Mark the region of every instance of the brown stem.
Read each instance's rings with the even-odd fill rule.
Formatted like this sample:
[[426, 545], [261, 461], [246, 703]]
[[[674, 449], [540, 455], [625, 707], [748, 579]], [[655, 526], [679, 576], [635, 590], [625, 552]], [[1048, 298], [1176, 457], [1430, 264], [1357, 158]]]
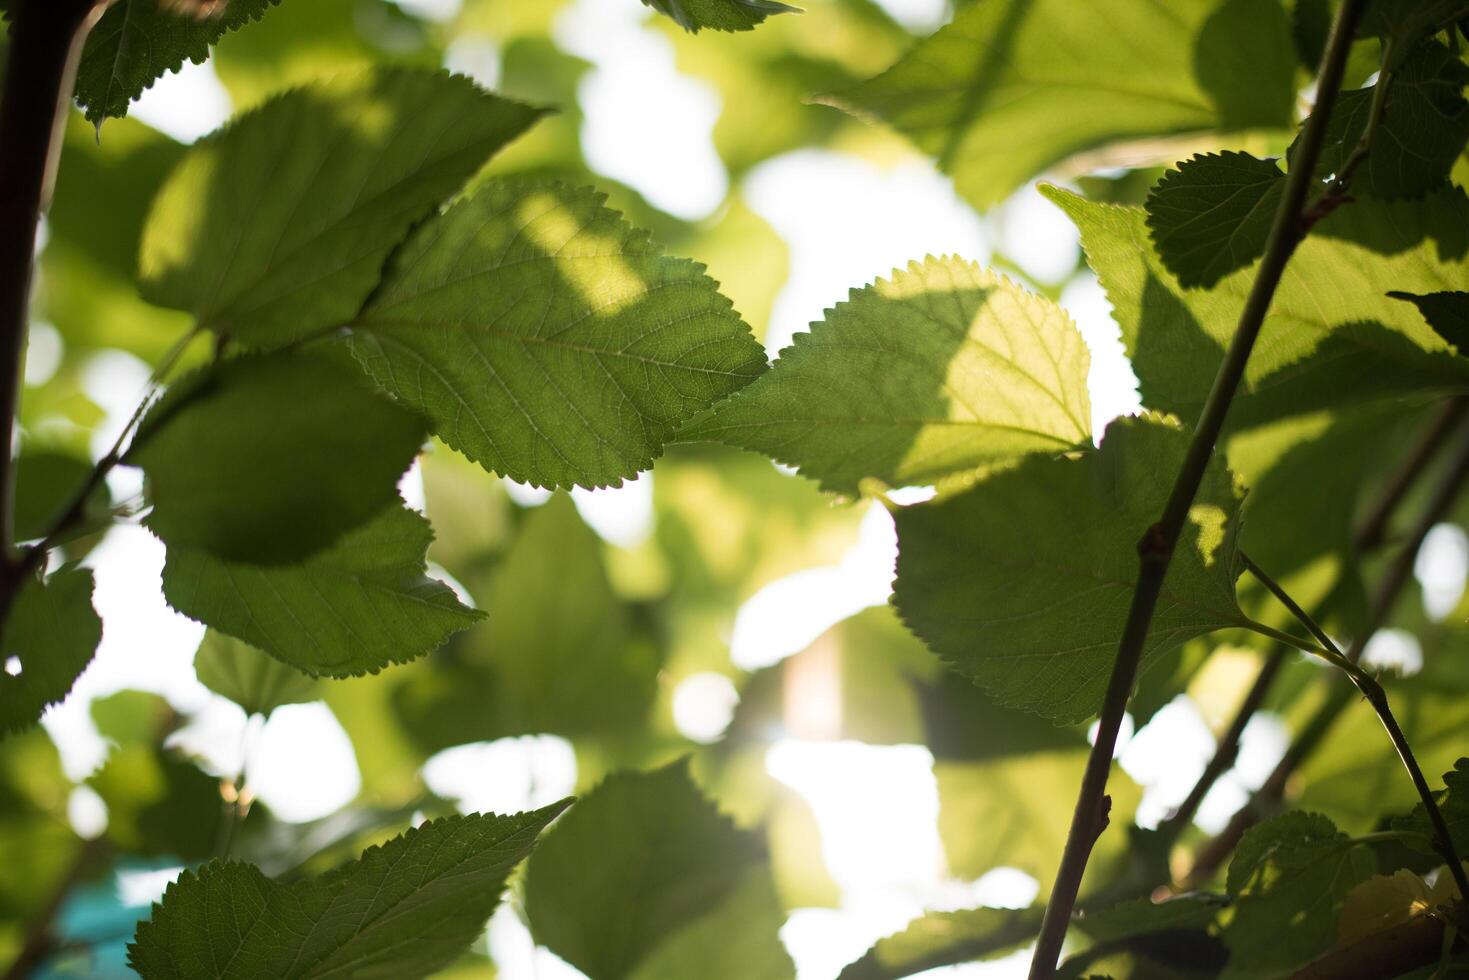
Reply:
[[20, 0], [12, 5], [11, 41], [0, 103], [0, 621], [24, 578], [12, 562], [14, 485], [13, 438], [24, 359], [36, 233], [40, 214], [49, 201], [75, 72], [84, 38], [106, 5], [106, 0]]
[[1303, 233], [1306, 206], [1357, 22], [1365, 8], [1366, 0], [1344, 0], [1337, 11], [1318, 83], [1318, 102], [1300, 137], [1299, 149], [1272, 222], [1266, 248], [1234, 333], [1200, 415], [1160, 520], [1145, 532], [1139, 546], [1140, 571], [1099, 716], [1097, 734], [1086, 765], [1065, 846], [1030, 969], [1030, 980], [1048, 980], [1054, 975], [1077, 896], [1096, 837], [1101, 831], [1099, 819], [1118, 734], [1135, 683], [1139, 663], [1171, 556], [1211, 458], [1231, 404], [1285, 268]]

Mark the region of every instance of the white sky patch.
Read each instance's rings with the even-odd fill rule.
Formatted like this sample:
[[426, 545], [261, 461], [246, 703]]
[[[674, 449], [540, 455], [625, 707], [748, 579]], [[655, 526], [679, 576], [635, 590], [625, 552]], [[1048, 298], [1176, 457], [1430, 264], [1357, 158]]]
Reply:
[[461, 745], [440, 751], [426, 761], [420, 773], [431, 791], [442, 797], [455, 800], [457, 809], [465, 813], [481, 812], [506, 814], [540, 808], [570, 795], [576, 786], [577, 768], [574, 747], [566, 739], [552, 735], [532, 735]]
[[1415, 635], [1407, 631], [1394, 628], [1379, 629], [1366, 644], [1361, 657], [1363, 665], [1376, 670], [1390, 670], [1402, 676], [1409, 676], [1419, 672], [1423, 665], [1423, 655], [1421, 645]]
[[393, 0], [397, 5], [407, 13], [418, 18], [441, 24], [454, 20], [462, 10], [464, 0]]
[[399, 480], [398, 491], [400, 496], [408, 507], [425, 515], [427, 511], [425, 483], [420, 460], [416, 456], [412, 463]]
[[119, 902], [127, 908], [146, 907], [161, 900], [169, 884], [175, 881], [185, 869], [181, 866], [151, 870], [136, 870], [118, 871], [117, 876], [117, 893]]
[[1244, 730], [1235, 767], [1219, 779], [1202, 802], [1193, 822], [1207, 833], [1214, 834], [1224, 829], [1231, 817], [1265, 781], [1283, 756], [1290, 741], [1290, 730], [1279, 716], [1268, 712], [1256, 712]]
[[889, 597], [898, 545], [892, 518], [882, 503], [870, 502], [859, 529], [858, 539], [839, 565], [806, 569], [770, 583], [746, 601], [736, 614], [730, 643], [732, 662], [741, 669], [754, 670], [771, 665], [803, 649], [832, 626], [866, 608], [885, 603]]
[[700, 672], [685, 678], [675, 688], [672, 699], [672, 710], [675, 726], [681, 734], [693, 741], [707, 744], [718, 740], [731, 722], [740, 699], [737, 689], [729, 678], [721, 674], [710, 672]]
[[850, 155], [821, 150], [802, 150], [777, 157], [754, 168], [743, 189], [750, 206], [787, 241], [791, 253], [790, 276], [774, 304], [765, 346], [773, 354], [790, 343], [792, 337], [823, 317], [826, 309], [848, 298], [849, 290], [869, 283], [928, 255], [955, 254], [968, 260], [986, 263], [990, 253], [980, 217], [954, 193], [951, 180], [939, 174], [928, 162], [915, 156], [887, 170]]
[[[90, 448], [93, 459], [98, 460], [108, 453], [130, 420], [147, 391], [151, 370], [148, 364], [131, 354], [118, 350], [104, 350], [93, 355], [84, 363], [80, 376], [80, 386], [87, 397], [105, 413], [105, 417], [91, 435]], [[143, 489], [142, 471], [134, 467], [116, 466], [107, 474], [107, 483], [115, 499], [124, 500], [140, 495]]]
[[648, 471], [631, 480], [624, 480], [621, 486], [590, 490], [579, 487], [572, 489], [571, 496], [583, 520], [603, 539], [620, 547], [631, 548], [645, 541], [652, 533], [654, 526], [653, 474]]
[[73, 788], [68, 797], [67, 806], [67, 815], [68, 821], [75, 833], [81, 838], [91, 840], [100, 837], [107, 827], [109, 816], [107, 805], [100, 795], [91, 787], [86, 785], [80, 785]]
[[1136, 816], [1136, 823], [1147, 828], [1154, 828], [1184, 800], [1215, 751], [1216, 739], [1194, 702], [1186, 695], [1180, 695], [1158, 711], [1128, 743], [1119, 760], [1122, 767], [1145, 791]]
[[577, 97], [585, 116], [581, 137], [586, 160], [593, 170], [633, 187], [655, 206], [679, 218], [695, 220], [708, 216], [723, 202], [728, 189], [728, 175], [714, 147], [712, 133], [722, 105], [718, 93], [706, 83], [677, 73], [672, 43], [644, 25], [651, 12], [642, 5], [601, 0], [579, 0], [558, 17], [553, 34], [560, 48], [595, 63], [581, 83]]
[[65, 346], [61, 334], [52, 324], [42, 321], [32, 321], [28, 326], [24, 371], [25, 384], [31, 386], [43, 385], [52, 378], [62, 362]]
[[[197, 65], [185, 59], [180, 71], [166, 73], [155, 81], [129, 109], [129, 115], [181, 142], [191, 143], [221, 126], [232, 113], [232, 103], [228, 92], [220, 81], [210, 61]], [[106, 128], [104, 124], [101, 138], [106, 140]]]
[[1425, 610], [1430, 618], [1436, 622], [1444, 619], [1453, 611], [1463, 596], [1469, 574], [1469, 536], [1457, 525], [1443, 523], [1431, 528], [1415, 558], [1414, 573], [1422, 589]]
[[586, 980], [585, 975], [543, 947], [536, 946], [529, 931], [510, 901], [501, 903], [489, 923], [487, 938], [488, 949], [497, 969], [497, 976], [506, 980]]
[[531, 507], [540, 506], [550, 499], [553, 493], [550, 489], [543, 488], [521, 483], [505, 478], [503, 483], [507, 494], [512, 501], [521, 507]]
[[923, 34], [932, 32], [945, 23], [949, 17], [948, 0], [877, 0], [878, 4], [895, 20], [914, 33]]
[[247, 763], [248, 785], [279, 819], [289, 822], [305, 822], [327, 816], [353, 800], [361, 788], [361, 778], [353, 746], [344, 729], [324, 702], [281, 706], [273, 712], [250, 751]]
[[465, 35], [456, 38], [446, 47], [444, 65], [449, 71], [467, 76], [484, 88], [492, 90], [499, 86], [503, 67], [501, 50], [493, 39], [480, 35]]
[[1044, 283], [1057, 283], [1069, 277], [1075, 269], [1080, 253], [1080, 240], [1077, 228], [1064, 212], [1042, 196], [1033, 184], [1027, 184], [1011, 196], [1002, 206], [991, 213], [990, 220], [998, 230], [997, 249], [1007, 258], [1014, 262], [1034, 281]]
[[1117, 416], [1133, 414], [1141, 410], [1138, 382], [1123, 345], [1120, 329], [1112, 317], [1112, 308], [1094, 274], [1086, 272], [1073, 279], [1061, 293], [1060, 304], [1072, 317], [1089, 349], [1091, 360], [1088, 384], [1092, 407], [1093, 437], [1099, 441], [1107, 424]]

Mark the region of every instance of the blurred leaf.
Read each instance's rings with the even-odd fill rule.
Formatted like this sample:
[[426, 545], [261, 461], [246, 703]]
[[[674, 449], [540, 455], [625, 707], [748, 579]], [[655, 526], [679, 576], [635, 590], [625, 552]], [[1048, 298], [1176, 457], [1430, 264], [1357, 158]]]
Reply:
[[950, 912], [932, 912], [912, 921], [903, 931], [880, 940], [859, 959], [843, 969], [837, 980], [894, 980], [924, 971], [930, 967], [993, 959], [1031, 941], [1040, 930], [1041, 909], [1004, 909], [981, 908]]
[[[1416, 47], [1394, 72], [1381, 119], [1369, 152], [1352, 182], [1352, 191], [1389, 199], [1418, 197], [1444, 186], [1456, 158], [1462, 153], [1469, 138], [1469, 105], [1462, 93], [1469, 80], [1469, 66], [1446, 47], [1434, 42]], [[1322, 177], [1339, 172], [1360, 142], [1367, 127], [1376, 86], [1341, 93], [1330, 117], [1326, 139], [1316, 168]]]
[[194, 764], [160, 748], [157, 744], [129, 744], [113, 748], [103, 766], [86, 781], [107, 806], [107, 837], [128, 852], [152, 856], [166, 856], [185, 861], [203, 860], [215, 854], [222, 813], [218, 779], [205, 774]]
[[424, 556], [433, 532], [425, 519], [414, 511], [395, 505], [346, 535], [336, 543], [296, 564], [261, 566], [220, 560], [198, 550], [170, 547], [163, 575], [163, 589], [168, 602], [177, 610], [256, 647], [310, 675], [348, 676], [381, 669], [389, 664], [405, 662], [437, 648], [448, 636], [473, 624], [483, 615], [460, 604], [451, 588], [425, 574]]
[[[894, 602], [905, 622], [939, 655], [989, 691], [1000, 703], [1033, 711], [1062, 723], [1083, 721], [1100, 706], [1136, 579], [1138, 540], [1157, 518], [1187, 446], [1188, 434], [1179, 423], [1155, 415], [1112, 422], [1100, 448], [1070, 460], [1032, 457], [988, 475], [963, 494], [896, 512], [899, 548]], [[1215, 458], [1176, 549], [1144, 647], [1143, 672], [1161, 654], [1192, 637], [1246, 623], [1234, 596], [1241, 567], [1236, 548], [1240, 496], [1223, 461]]]
[[1158, 903], [1146, 897], [1120, 902], [1098, 912], [1083, 915], [1075, 925], [1098, 943], [1107, 942], [1159, 931], [1202, 928], [1212, 923], [1232, 902], [1225, 896], [1193, 891]]
[[1228, 272], [1249, 266], [1264, 253], [1266, 241], [1284, 185], [1284, 176], [1273, 160], [1259, 160], [1244, 153], [1228, 152], [1195, 156], [1164, 175], [1147, 199], [1147, 222], [1159, 256], [1183, 287], [1211, 287]]
[[346, 75], [278, 97], [191, 148], [158, 195], [144, 233], [140, 263], [144, 295], [149, 301], [190, 311], [202, 325], [251, 347], [268, 347], [307, 337], [350, 320], [378, 282], [384, 261], [406, 232], [473, 175], [488, 157], [531, 125], [542, 111], [487, 94], [462, 77], [400, 68]]
[[[29, 727], [38, 721], [47, 706], [63, 701], [77, 678], [91, 660], [101, 639], [102, 623], [92, 606], [93, 575], [90, 570], [68, 565], [54, 572], [43, 581], [29, 576], [21, 584], [8, 611], [0, 637], [0, 736]], [[12, 672], [12, 664], [18, 665], [19, 673]]]
[[1469, 15], [1469, 3], [1464, 0], [1372, 0], [1358, 27], [1358, 36], [1377, 36], [1392, 39], [1397, 56], [1394, 61], [1408, 57], [1420, 40], [1443, 25]]
[[508, 179], [491, 182], [415, 233], [394, 259], [384, 282], [354, 326], [351, 343], [369, 374], [399, 399], [429, 417], [442, 439], [491, 470], [535, 486], [613, 486], [650, 465], [680, 422], [748, 383], [764, 369], [764, 352], [698, 263], [664, 256], [645, 234], [626, 224], [596, 193], [533, 180]]
[[713, 222], [696, 226], [669, 246], [695, 256], [708, 267], [708, 273], [719, 285], [720, 291], [731, 299], [736, 310], [751, 327], [757, 337], [763, 337], [767, 329], [773, 305], [787, 281], [790, 261], [789, 248], [784, 239], [739, 197], [733, 197]]
[[547, 732], [567, 734], [632, 728], [645, 719], [656, 688], [661, 654], [634, 630], [626, 608], [613, 592], [600, 559], [600, 541], [581, 519], [569, 496], [559, 493], [530, 514], [496, 574], [487, 596], [488, 623], [472, 640], [466, 661], [490, 666], [497, 696], [494, 713], [504, 734]]
[[796, 8], [776, 0], [643, 0], [644, 4], [671, 18], [687, 31], [696, 32], [703, 28], [729, 32], [751, 30], [771, 15], [786, 12], [798, 12]]
[[[1360, 402], [1462, 388], [1469, 383], [1469, 363], [1456, 356], [1410, 307], [1385, 295], [1390, 290], [1433, 293], [1464, 279], [1463, 257], [1469, 250], [1469, 198], [1456, 188], [1415, 202], [1356, 201], [1326, 217], [1300, 246], [1278, 290], [1231, 411], [1231, 425], [1238, 430], [1279, 417]], [[1068, 192], [1046, 186], [1041, 191], [1077, 222], [1089, 263], [1101, 279], [1139, 380], [1144, 405], [1196, 419], [1254, 277], [1247, 269], [1224, 277], [1212, 291], [1184, 291], [1153, 253], [1141, 209], [1094, 204]]]
[[[69, 454], [41, 450], [33, 452], [23, 451], [16, 465], [16, 483], [13, 519], [15, 540], [22, 541], [42, 538], [53, 530], [76, 494], [90, 477], [93, 467], [89, 461]], [[107, 486], [102, 482], [87, 496], [81, 520], [73, 532], [95, 530], [111, 521], [111, 500]]]
[[0, 865], [6, 872], [0, 875], [0, 923], [7, 920], [29, 922], [42, 912], [57, 887], [71, 869], [81, 843], [69, 825], [66, 814], [67, 802], [72, 787], [62, 770], [57, 749], [43, 729], [37, 728], [0, 738]]
[[855, 495], [863, 478], [877, 478], [891, 487], [932, 483], [1023, 452], [1061, 452], [1089, 440], [1090, 408], [1086, 385], [1090, 356], [1074, 325], [1061, 309], [976, 265], [956, 259], [928, 259], [851, 294], [808, 333], [800, 333], [767, 374], [679, 434], [681, 439], [722, 441], [770, 454], [820, 482], [823, 488]]
[[130, 102], [138, 97], [162, 75], [180, 70], [186, 60], [202, 64], [208, 57], [210, 47], [226, 34], [262, 17], [278, 0], [232, 0], [208, 12], [190, 13], [162, 0], [118, 0], [109, 7], [87, 37], [77, 71], [76, 98], [89, 120], [99, 125], [106, 116], [125, 116]]
[[170, 545], [203, 551], [226, 561], [279, 563], [302, 559], [341, 537], [396, 499], [396, 482], [416, 455], [425, 435], [422, 421], [374, 391], [346, 364], [300, 351], [230, 359], [178, 381], [147, 413], [123, 462], [145, 470], [152, 507], [146, 526]]
[[[1460, 757], [1454, 764], [1454, 768], [1443, 776], [1444, 788], [1437, 800], [1455, 849], [1462, 855], [1469, 852], [1469, 758]], [[1410, 815], [1394, 822], [1394, 828], [1423, 835], [1421, 848], [1434, 853], [1431, 843], [1436, 837], [1426, 811], [1421, 802], [1415, 805]]]
[[178, 717], [167, 700], [159, 695], [141, 690], [122, 690], [91, 701], [88, 709], [99, 735], [113, 745], [122, 747], [139, 746], [152, 747], [162, 742], [176, 724]]
[[955, 178], [957, 190], [975, 206], [987, 209], [1036, 176], [1083, 153], [1119, 143], [1201, 131], [1288, 127], [1291, 123], [1296, 59], [1283, 9], [1273, 0], [1180, 0], [1161, 7], [1146, 0], [1126, 0], [1101, 7], [1058, 0], [1011, 0], [962, 5], [951, 23], [919, 43], [887, 72], [828, 98], [835, 105], [878, 118], [905, 134]]
[[1318, 814], [1294, 810], [1248, 829], [1239, 843], [1229, 867], [1227, 888], [1235, 903], [1233, 916], [1222, 932], [1231, 952], [1227, 976], [1259, 976], [1281, 974], [1314, 958], [1336, 942], [1338, 918], [1349, 890], [1371, 875], [1373, 862], [1367, 850], [1337, 830], [1330, 820]]
[[314, 701], [320, 698], [319, 685], [315, 679], [245, 643], [215, 630], [208, 630], [195, 654], [194, 668], [200, 682], [215, 693], [227, 698], [242, 708], [247, 715], [256, 714], [268, 717], [274, 709], [283, 705]]
[[601, 980], [687, 976], [689, 972], [660, 969], [660, 963], [697, 963], [696, 975], [720, 979], [742, 977], [762, 980], [793, 977], [794, 970], [775, 936], [780, 917], [758, 913], [762, 907], [776, 907], [759, 838], [736, 828], [705, 799], [691, 780], [684, 760], [652, 772], [613, 773], [556, 826], [527, 867], [525, 907], [535, 939], [584, 972]]
[[[211, 863], [198, 872], [187, 871], [170, 886], [129, 947], [129, 963], [147, 979], [239, 976], [320, 977], [335, 973], [422, 978], [454, 960], [481, 932], [515, 866], [531, 851], [541, 830], [570, 804], [569, 799], [534, 812], [506, 816], [480, 814], [429, 821], [322, 876], [285, 885], [270, 880], [249, 864]], [[248, 918], [218, 913], [232, 908]]]
[[[1346, 897], [1339, 922], [1339, 945], [1350, 945], [1376, 933], [1408, 921], [1416, 916], [1432, 912], [1439, 903], [1425, 879], [1409, 870], [1399, 869], [1391, 875], [1374, 875], [1354, 887]], [[1451, 875], [1442, 874], [1441, 879], [1451, 883]]]

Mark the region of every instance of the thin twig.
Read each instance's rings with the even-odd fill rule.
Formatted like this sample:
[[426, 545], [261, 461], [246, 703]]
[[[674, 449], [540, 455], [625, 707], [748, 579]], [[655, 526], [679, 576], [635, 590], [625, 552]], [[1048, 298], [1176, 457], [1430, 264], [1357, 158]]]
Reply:
[[1433, 844], [1443, 858], [1462, 895], [1469, 896], [1469, 882], [1438, 804], [1406, 737], [1392, 712], [1386, 693], [1378, 681], [1356, 662], [1342, 653], [1331, 638], [1272, 577], [1267, 574], [1246, 555], [1242, 555], [1246, 568], [1317, 640], [1332, 655], [1328, 660], [1345, 672], [1377, 714], [1413, 782], [1434, 832]]
[[1365, 8], [1367, 0], [1345, 0], [1338, 8], [1318, 82], [1318, 103], [1307, 122], [1268, 237], [1266, 249], [1229, 346], [1204, 405], [1178, 475], [1159, 521], [1145, 532], [1139, 544], [1140, 570], [1099, 717], [1097, 734], [1087, 762], [1058, 872], [1050, 896], [1030, 971], [1031, 980], [1049, 980], [1054, 974], [1080, 886], [1099, 829], [1098, 825], [1119, 730], [1135, 684], [1139, 663], [1171, 556], [1210, 461], [1231, 404], [1285, 268], [1303, 234], [1305, 209], [1357, 22]]

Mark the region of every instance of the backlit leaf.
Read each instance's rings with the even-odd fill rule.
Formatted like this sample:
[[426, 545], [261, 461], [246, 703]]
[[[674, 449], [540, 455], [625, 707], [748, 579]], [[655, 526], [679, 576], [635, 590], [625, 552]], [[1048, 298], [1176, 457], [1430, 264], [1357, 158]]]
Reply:
[[666, 256], [647, 237], [602, 205], [600, 194], [539, 181], [514, 178], [492, 181], [416, 231], [396, 255], [380, 289], [354, 325], [350, 343], [368, 372], [390, 393], [429, 419], [441, 439], [494, 472], [542, 487], [609, 486], [648, 467], [681, 422], [750, 382], [765, 368], [765, 353], [698, 263]]
[[537, 811], [505, 816], [484, 813], [429, 821], [319, 877], [281, 884], [243, 863], [210, 863], [198, 871], [187, 871], [170, 886], [129, 947], [129, 962], [147, 980], [195, 980], [199, 978], [370, 976], [412, 978], [428, 976], [453, 961], [481, 933], [514, 867], [531, 851], [541, 830], [571, 802], [563, 801]]
[[1032, 940], [1040, 929], [1040, 909], [977, 909], [929, 913], [913, 921], [902, 931], [880, 940], [859, 959], [844, 968], [837, 980], [894, 980], [924, 971], [930, 967], [992, 959]]
[[861, 480], [874, 477], [890, 486], [925, 485], [997, 460], [1030, 452], [1061, 452], [1089, 440], [1090, 408], [1086, 384], [1090, 357], [1074, 325], [1061, 308], [974, 264], [956, 258], [928, 259], [857, 291], [786, 349], [769, 372], [680, 434], [680, 439], [721, 441], [764, 453], [820, 481], [825, 489], [855, 494]]
[[433, 534], [426, 520], [416, 512], [395, 505], [346, 535], [340, 541], [298, 563], [266, 566], [226, 561], [194, 549], [170, 547], [163, 574], [163, 592], [174, 609], [256, 647], [307, 674], [340, 677], [378, 670], [392, 663], [403, 663], [438, 647], [448, 636], [475, 623], [483, 614], [460, 604], [451, 588], [425, 574], [424, 556]]
[[1273, 217], [1284, 188], [1284, 176], [1274, 161], [1260, 160], [1243, 153], [1229, 152], [1194, 157], [1168, 172], [1150, 194], [1147, 203], [1147, 222], [1160, 257], [1183, 287], [1213, 286], [1223, 275], [1249, 265], [1263, 254]]
[[[1188, 443], [1188, 433], [1174, 421], [1149, 416], [1117, 420], [1108, 429], [1101, 448], [1072, 459], [1029, 458], [990, 474], [965, 493], [896, 512], [899, 547], [894, 600], [905, 622], [938, 654], [1006, 704], [1025, 708], [1062, 722], [1079, 722], [1099, 708], [1126, 617], [1138, 569], [1137, 541], [1160, 514]], [[1236, 543], [1240, 497], [1221, 459], [1212, 463], [1174, 554], [1144, 648], [1143, 669], [1163, 653], [1192, 637], [1245, 622], [1235, 599], [1235, 581], [1241, 569]]]
[[30, 577], [22, 583], [8, 611], [0, 638], [0, 735], [20, 730], [36, 723], [46, 707], [64, 700], [78, 676], [91, 660], [102, 635], [102, 623], [91, 605], [93, 578], [91, 570], [67, 566], [51, 574], [44, 582]]
[[687, 31], [696, 32], [703, 28], [725, 31], [743, 31], [752, 29], [772, 14], [798, 11], [795, 7], [773, 0], [643, 0], [644, 4], [671, 18]]
[[531, 125], [542, 111], [491, 95], [460, 76], [402, 69], [342, 74], [330, 81], [291, 91], [238, 118], [191, 149], [160, 192], [144, 232], [140, 256], [142, 295], [152, 302], [189, 311], [208, 328], [252, 347], [273, 346], [342, 324], [355, 315], [379, 279], [385, 258], [409, 229], [460, 188], [490, 156]]
[[194, 667], [198, 680], [215, 693], [231, 700], [249, 714], [268, 716], [277, 707], [287, 704], [310, 702], [320, 697], [319, 685], [313, 678], [239, 640], [215, 630], [208, 630], [195, 654]]

